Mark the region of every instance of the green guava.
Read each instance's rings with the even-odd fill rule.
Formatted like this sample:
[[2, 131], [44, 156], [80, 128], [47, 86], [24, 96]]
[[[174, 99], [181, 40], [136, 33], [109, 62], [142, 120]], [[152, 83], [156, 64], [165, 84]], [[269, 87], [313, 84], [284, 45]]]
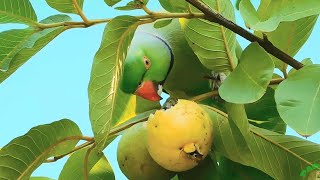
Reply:
[[201, 106], [194, 102], [186, 100], [179, 99], [177, 104], [168, 110], [159, 110], [155, 112], [155, 114], [150, 116], [147, 122], [147, 148], [152, 158], [162, 167], [171, 171], [179, 172], [188, 170], [196, 166], [206, 157], [210, 150], [213, 139], [213, 125], [209, 116], [205, 110], [201, 108]]
[[172, 178], [176, 173], [167, 170], [163, 168], [154, 161], [151, 157], [146, 147], [146, 123], [138, 123], [127, 130], [122, 136], [118, 145], [117, 154], [117, 158], [119, 166], [121, 170], [126, 177], [131, 180], [168, 180]]

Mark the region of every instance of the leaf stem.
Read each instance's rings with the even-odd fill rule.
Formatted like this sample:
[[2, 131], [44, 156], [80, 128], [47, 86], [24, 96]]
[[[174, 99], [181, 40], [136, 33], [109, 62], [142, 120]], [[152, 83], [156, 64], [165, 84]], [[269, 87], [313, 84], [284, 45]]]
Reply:
[[283, 75], [285, 79], [288, 78], [287, 68], [287, 64], [284, 64], [282, 70]]
[[75, 7], [77, 11], [79, 16], [81, 17], [84, 22], [86, 26], [90, 26], [92, 23], [85, 15], [82, 10], [77, 1], [78, 0], [72, 0], [73, 4]]
[[187, 9], [190, 14], [193, 14], [191, 7], [191, 4], [188, 4]]
[[293, 58], [278, 48], [274, 46], [271, 42], [265, 39], [260, 38], [241, 27], [236, 24], [233, 22], [225, 18], [220, 14], [214, 11], [208, 6], [199, 0], [186, 0], [187, 2], [191, 4], [205, 14], [204, 20], [205, 19], [212, 22], [217, 23], [227, 28], [237, 34], [250, 41], [251, 42], [256, 42], [267, 51], [267, 52], [296, 69], [299, 69], [303, 67], [303, 64]]
[[91, 152], [96, 146], [96, 144], [93, 144], [87, 151], [85, 156], [84, 163], [84, 180], [88, 180], [88, 175], [89, 173], [88, 168], [88, 164], [89, 156]]
[[96, 142], [92, 141], [89, 141], [76, 147], [72, 150], [71, 151], [61, 155], [53, 157], [52, 159], [48, 159], [44, 162], [46, 163], [50, 163], [58, 161], [58, 160], [63, 158], [68, 155], [72, 153], [82, 149]]
[[145, 4], [142, 4], [141, 7], [146, 13], [150, 15], [154, 14], [154, 12], [149, 9]]

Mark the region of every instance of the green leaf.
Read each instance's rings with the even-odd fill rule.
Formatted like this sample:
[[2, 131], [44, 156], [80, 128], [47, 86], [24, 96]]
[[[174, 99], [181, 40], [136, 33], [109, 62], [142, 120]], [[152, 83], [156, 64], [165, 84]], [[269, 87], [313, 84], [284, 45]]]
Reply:
[[29, 0], [3, 0], [1, 1], [0, 2], [0, 24], [7, 23], [22, 23], [30, 25], [36, 25], [37, 19], [37, 17], [33, 8]]
[[168, 25], [172, 22], [172, 19], [165, 19], [167, 20], [162, 20], [158, 21], [154, 24], [154, 28], [156, 28], [156, 29], [164, 27]]
[[236, 42], [236, 49], [235, 50], [236, 56], [238, 60], [239, 61], [241, 57], [241, 55], [243, 51], [243, 50], [239, 42], [237, 40]]
[[271, 177], [259, 170], [252, 167], [243, 165], [232, 161], [226, 158], [222, 157], [221, 157], [219, 161], [219, 169], [221, 173], [222, 179], [233, 179], [240, 180], [244, 179], [249, 180], [274, 180]]
[[179, 180], [178, 175], [177, 175], [175, 176], [170, 180]]
[[72, 150], [80, 139], [79, 136], [81, 137], [81, 132], [78, 126], [70, 120], [64, 119], [63, 120], [57, 121], [50, 124], [42, 125], [33, 128], [28, 131], [25, 135], [15, 138], [4, 147], [0, 151], [0, 179], [24, 179], [29, 178], [33, 171], [38, 167], [48, 158], [52, 156], [57, 156], [68, 152]]
[[122, 0], [104, 0], [104, 1], [108, 6], [112, 6], [120, 2]]
[[251, 43], [244, 51], [241, 56], [240, 63], [232, 73], [228, 76], [219, 89], [219, 94], [221, 98], [229, 102], [240, 104], [255, 102], [263, 96], [272, 78], [274, 67], [271, 57], [264, 49], [260, 47], [258, 43]]
[[[267, 33], [266, 34], [268, 38], [269, 41], [278, 48], [285, 52], [289, 55], [293, 57], [294, 57], [301, 48], [305, 43], [309, 37], [312, 31], [317, 20], [318, 16], [311, 16], [305, 18], [290, 22], [282, 22], [275, 31]], [[287, 64], [286, 64], [273, 56], [272, 57], [277, 68], [283, 71], [287, 69]]]
[[308, 65], [299, 70], [282, 82], [278, 87], [275, 94], [275, 99], [277, 104], [277, 108], [282, 119], [291, 127], [300, 134], [307, 137], [320, 131], [320, 125], [319, 121], [320, 113], [319, 109], [320, 107], [320, 75], [319, 77], [320, 69], [320, 65]]
[[[63, 13], [69, 13], [78, 14], [78, 12], [75, 7], [75, 6], [72, 1], [73, 0], [46, 0], [47, 4], [51, 7]], [[77, 3], [81, 9], [83, 8], [83, 4], [84, 0], [77, 0]]]
[[[307, 58], [301, 61], [301, 63], [305, 65], [305, 66], [310, 65], [314, 64], [313, 63], [311, 59], [309, 58]], [[288, 76], [289, 76], [293, 75], [297, 70], [293, 68], [289, 71]]]
[[250, 0], [241, 0], [239, 8], [240, 8], [240, 12], [247, 25], [251, 29], [258, 31], [266, 32], [270, 32], [275, 30], [281, 22], [293, 21], [314, 15], [318, 15], [320, 12], [320, 1], [314, 0], [279, 0], [275, 1], [271, 0], [263, 0], [260, 5], [259, 9], [265, 9], [260, 13], [264, 16], [259, 15], [252, 4]]
[[[308, 141], [297, 137], [280, 134], [253, 126], [250, 126], [247, 132], [238, 130], [232, 123], [228, 122], [226, 115], [211, 107], [205, 106], [214, 124], [214, 143], [213, 150], [221, 154], [231, 160], [239, 163], [259, 169], [275, 179], [304, 179], [298, 175], [308, 166], [320, 162], [320, 145]], [[243, 148], [244, 144], [248, 146], [250, 150], [246, 151]], [[245, 135], [242, 133], [249, 133], [250, 135]]]
[[[91, 151], [89, 156], [88, 159], [88, 169], [89, 173], [88, 175], [90, 180], [95, 180], [104, 179], [108, 180], [115, 179], [115, 177], [112, 169], [108, 161], [103, 152], [98, 151], [97, 148], [96, 148]], [[71, 155], [64, 166], [59, 176], [59, 179], [67, 179], [80, 180], [84, 179], [84, 160], [87, 152], [89, 148], [87, 147], [76, 152]]]
[[131, 10], [142, 9], [142, 5], [146, 5], [147, 4], [149, 0], [135, 0], [128, 2], [125, 6], [117, 7], [114, 9], [121, 10]]
[[159, 0], [159, 1], [161, 5], [166, 11], [171, 12], [185, 12], [187, 11], [188, 3], [184, 0]]
[[249, 122], [254, 125], [258, 127], [266, 129], [283, 134], [286, 132], [286, 125], [280, 117], [280, 116], [277, 109], [274, 97], [275, 90], [271, 88], [267, 88], [267, 90], [263, 97], [257, 101], [249, 104], [246, 104], [245, 107], [248, 118], [251, 119]]
[[131, 1], [126, 4], [126, 6], [117, 7], [114, 9], [121, 10], [132, 10], [141, 9], [142, 7], [141, 8], [142, 3], [138, 0], [133, 0], [135, 1]]
[[239, 10], [239, 7], [241, 0], [236, 0], [236, 4], [235, 5], [237, 10]]
[[0, 71], [6, 71], [8, 70], [13, 57], [23, 48], [24, 48], [23, 45], [28, 45], [29, 40], [32, 35], [37, 31], [31, 28], [26, 28], [28, 29], [15, 30], [11, 30], [3, 32], [0, 33], [0, 38], [5, 46], [2, 46], [1, 49], [2, 50], [0, 56]]
[[[40, 31], [35, 30], [30, 28], [19, 30], [11, 30], [4, 32], [0, 33], [0, 37], [3, 37], [2, 41], [5, 46], [0, 47], [0, 53], [1, 51], [0, 60], [0, 64], [3, 64], [3, 67], [9, 66], [7, 71], [0, 71], [0, 83], [2, 82], [18, 69], [22, 65], [29, 59], [39, 51], [52, 40], [56, 37], [61, 33], [67, 29], [66, 27], [56, 27], [54, 28], [50, 28]], [[65, 15], [55, 15], [47, 18], [40, 22], [45, 24], [66, 21], [70, 20], [70, 17]]]
[[[184, 31], [186, 39], [189, 45], [197, 56], [203, 65], [207, 68], [216, 72], [227, 72], [233, 70], [237, 64], [237, 60], [235, 52], [236, 46], [236, 37], [234, 33], [226, 28], [218, 24], [214, 23], [208, 21], [203, 19], [198, 18], [196, 19], [180, 19], [181, 26]], [[215, 1], [208, 0], [203, 1], [210, 7], [219, 13], [226, 18], [232, 21], [235, 21], [234, 9], [232, 4], [229, 0], [223, 1], [213, 0]]]
[[206, 180], [218, 180], [220, 179], [217, 168], [216, 162], [215, 162], [209, 157], [207, 157], [198, 165], [192, 169], [187, 171], [182, 172], [178, 174], [179, 180], [193, 180], [197, 179]]
[[121, 123], [121, 121], [128, 119], [133, 116], [135, 111], [136, 97], [137, 96], [126, 94], [119, 89], [121, 74], [122, 76], [123, 64], [126, 54], [134, 33], [137, 27], [140, 23], [137, 18], [130, 16], [118, 16], [108, 23], [105, 29], [101, 45], [95, 56], [92, 68], [91, 77], [89, 85], [89, 90], [90, 118], [94, 135], [98, 146], [101, 150], [105, 147], [110, 129], [117, 124]]
[[46, 177], [32, 177], [28, 180], [53, 180], [53, 179]]

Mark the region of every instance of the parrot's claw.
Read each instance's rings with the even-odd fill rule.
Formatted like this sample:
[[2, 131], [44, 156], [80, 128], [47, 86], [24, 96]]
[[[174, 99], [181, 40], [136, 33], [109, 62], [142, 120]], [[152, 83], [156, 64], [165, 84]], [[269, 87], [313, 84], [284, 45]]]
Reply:
[[164, 104], [162, 105], [162, 109], [169, 109], [174, 106], [178, 103], [178, 99], [176, 98], [168, 98]]
[[211, 86], [212, 90], [216, 90], [221, 86], [223, 82], [226, 78], [227, 77], [225, 73], [221, 72], [219, 73], [215, 73], [217, 72], [212, 71], [211, 78], [210, 77], [211, 82]]

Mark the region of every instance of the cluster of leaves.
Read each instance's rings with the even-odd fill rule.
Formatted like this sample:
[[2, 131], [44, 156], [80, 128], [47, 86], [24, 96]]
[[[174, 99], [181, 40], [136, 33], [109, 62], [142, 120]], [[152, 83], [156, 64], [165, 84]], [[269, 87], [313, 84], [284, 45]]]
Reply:
[[[102, 21], [87, 21], [82, 11], [83, 0], [46, 0], [51, 7], [63, 13], [72, 13], [80, 15], [86, 22], [71, 22], [71, 18], [65, 14], [54, 15], [38, 22], [35, 11], [28, 0], [1, 0], [0, 5], [0, 23], [20, 23], [28, 25], [26, 29], [11, 30], [0, 33], [1, 40], [0, 67], [0, 82], [2, 82], [53, 39], [67, 29], [90, 26], [102, 22], [108, 22], [104, 32], [101, 45], [94, 58], [89, 88], [90, 118], [94, 135], [94, 139], [83, 136], [77, 125], [70, 120], [66, 119], [32, 128], [28, 133], [13, 140], [0, 150], [0, 178], [9, 179], [22, 179], [29, 178], [33, 171], [52, 156], [54, 161], [71, 152], [78, 151], [72, 154], [60, 175], [60, 179], [84, 179], [86, 175], [91, 179], [115, 179], [112, 169], [102, 151], [119, 133], [134, 123], [146, 120], [150, 113], [160, 107], [159, 103], [149, 102], [133, 95], [123, 93], [119, 88], [119, 82], [121, 78], [124, 60], [135, 31], [140, 25], [156, 21], [155, 28], [163, 28], [171, 23], [173, 18], [189, 17], [189, 19], [180, 19], [181, 28], [190, 47], [199, 60], [208, 69], [229, 75], [219, 89], [219, 96], [226, 101], [224, 112], [207, 105], [203, 105], [215, 122], [215, 137], [213, 149], [208, 165], [200, 166], [193, 170], [207, 178], [217, 178], [217, 171], [222, 178], [230, 178], [230, 170], [237, 177], [249, 176], [255, 179], [259, 177], [281, 179], [301, 179], [299, 173], [307, 167], [320, 162], [320, 145], [295, 137], [284, 135], [287, 124], [299, 133], [307, 137], [320, 131], [320, 123], [318, 122], [320, 101], [320, 88], [319, 65], [313, 65], [311, 60], [304, 60], [305, 67], [287, 72], [287, 64], [269, 54], [257, 43], [252, 43], [242, 51], [236, 39], [235, 33], [221, 25], [196, 17], [195, 14], [201, 12], [183, 0], [158, 0], [167, 13], [154, 13], [146, 8], [148, 1], [133, 0], [125, 6], [116, 8], [120, 10], [144, 9], [148, 15], [137, 17], [125, 15]], [[257, 11], [250, 0], [240, 0], [236, 3], [247, 26], [254, 31], [255, 36], [265, 37], [274, 45], [291, 56], [295, 55], [307, 40], [320, 12], [320, 2], [316, 0], [281, 0], [277, 1], [262, 0]], [[234, 8], [230, 0], [202, 0], [205, 4], [229, 20], [235, 21]], [[179, 179], [186, 179], [196, 173], [190, 172], [179, 175]], [[107, 5], [113, 6], [122, 0], [105, 0]], [[280, 78], [282, 82], [278, 85], [269, 86], [271, 82]], [[273, 73], [276, 67], [283, 73], [283, 78]], [[80, 140], [88, 141], [82, 145], [76, 146]]]

